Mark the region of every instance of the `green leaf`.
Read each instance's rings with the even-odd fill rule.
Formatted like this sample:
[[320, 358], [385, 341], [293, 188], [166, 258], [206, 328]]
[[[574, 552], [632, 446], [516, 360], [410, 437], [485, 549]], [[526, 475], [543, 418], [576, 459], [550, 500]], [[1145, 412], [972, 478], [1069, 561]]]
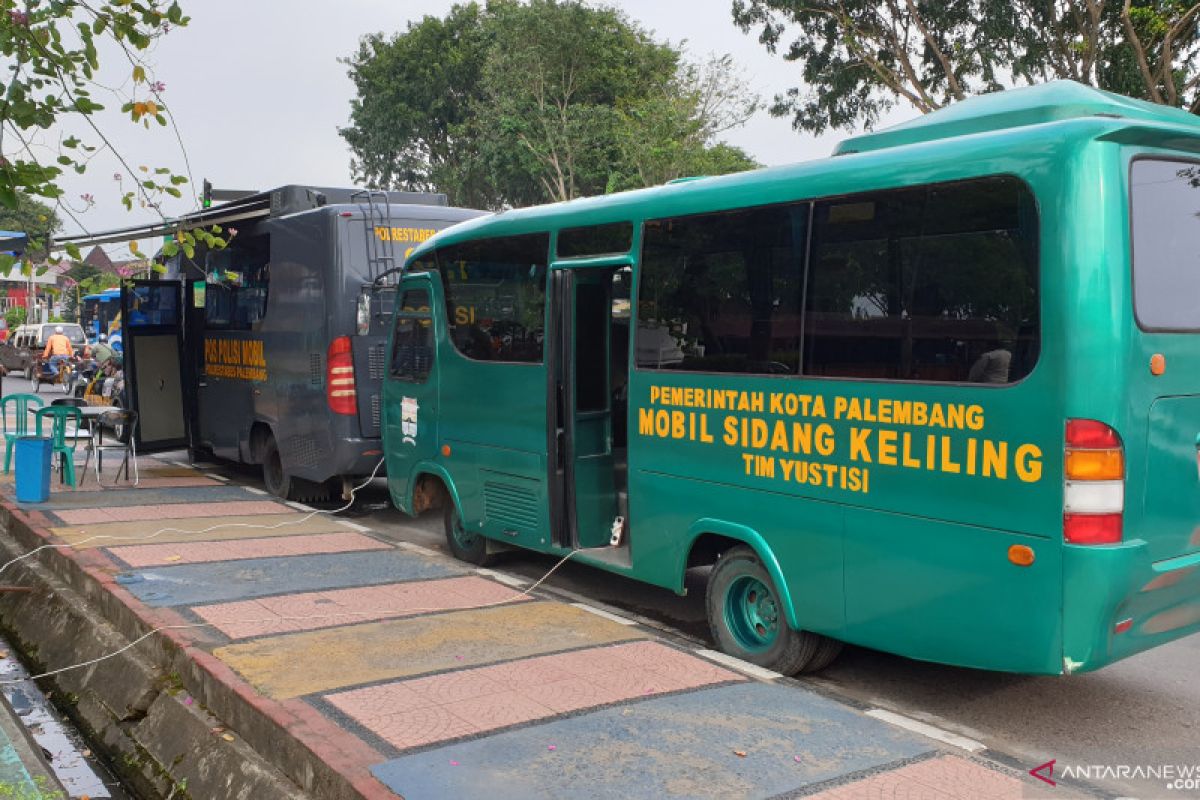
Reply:
[[169, 257], [175, 256], [179, 251], [179, 244], [175, 241], [169, 241], [164, 243], [161, 249], [164, 256]]
[[83, 257], [82, 253], [78, 245], [73, 243], [66, 243], [64, 248], [71, 259], [77, 261], [82, 261]]

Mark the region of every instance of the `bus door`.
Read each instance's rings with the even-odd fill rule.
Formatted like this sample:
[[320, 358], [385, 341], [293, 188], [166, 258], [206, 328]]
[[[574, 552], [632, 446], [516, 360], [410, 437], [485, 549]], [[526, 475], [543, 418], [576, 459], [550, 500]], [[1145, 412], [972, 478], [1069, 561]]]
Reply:
[[397, 507], [412, 512], [409, 501], [413, 488], [410, 483], [416, 466], [423, 462], [434, 462], [437, 452], [438, 387], [436, 371], [436, 340], [431, 312], [436, 297], [433, 283], [427, 275], [405, 276], [399, 287], [388, 347], [387, 370], [382, 387], [382, 427], [389, 490]]
[[[584, 548], [608, 546], [615, 529], [621, 530], [618, 476], [619, 458], [613, 447], [613, 364], [613, 274], [627, 263], [627, 259], [620, 264], [553, 269], [554, 333], [551, 350], [552, 411], [548, 416], [554, 429], [550, 437], [552, 497], [559, 501], [551, 505], [560, 544]], [[627, 362], [618, 364], [618, 369], [627, 369]]]
[[182, 390], [182, 352], [181, 283], [177, 281], [156, 281], [136, 280], [122, 287], [120, 300], [124, 329], [124, 364], [126, 402], [138, 415], [136, 446], [141, 451], [167, 450], [187, 445], [185, 394]]

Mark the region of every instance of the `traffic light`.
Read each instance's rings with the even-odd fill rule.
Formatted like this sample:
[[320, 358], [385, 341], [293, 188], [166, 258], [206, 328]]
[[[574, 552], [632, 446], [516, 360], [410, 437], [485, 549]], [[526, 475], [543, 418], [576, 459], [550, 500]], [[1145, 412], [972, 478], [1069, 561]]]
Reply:
[[212, 206], [212, 193], [213, 189], [210, 181], [206, 179], [203, 181], [202, 198], [202, 208], [207, 209]]

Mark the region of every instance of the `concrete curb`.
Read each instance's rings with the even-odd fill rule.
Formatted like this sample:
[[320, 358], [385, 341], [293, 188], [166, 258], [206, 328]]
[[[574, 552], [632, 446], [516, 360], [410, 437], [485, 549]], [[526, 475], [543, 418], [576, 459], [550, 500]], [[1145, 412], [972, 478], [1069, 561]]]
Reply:
[[[192, 797], [273, 799], [393, 800], [396, 796], [366, 770], [383, 758], [299, 700], [275, 701], [262, 696], [218, 659], [196, 645], [200, 630], [165, 630], [106, 661], [46, 679], [60, 704], [136, 791], [148, 797], [180, 796], [181, 788]], [[146, 608], [114, 579], [119, 569], [99, 550], [74, 551], [68, 556], [59, 549], [46, 549], [6, 569], [4, 581], [33, 587], [35, 591], [0, 596], [0, 623], [24, 658], [43, 672], [112, 653], [159, 626], [190, 623], [173, 610]], [[0, 500], [0, 560], [7, 561], [43, 545], [60, 543], [46, 528], [47, 519], [38, 511], [25, 512], [4, 498]], [[211, 731], [219, 726], [238, 736], [232, 743]]]

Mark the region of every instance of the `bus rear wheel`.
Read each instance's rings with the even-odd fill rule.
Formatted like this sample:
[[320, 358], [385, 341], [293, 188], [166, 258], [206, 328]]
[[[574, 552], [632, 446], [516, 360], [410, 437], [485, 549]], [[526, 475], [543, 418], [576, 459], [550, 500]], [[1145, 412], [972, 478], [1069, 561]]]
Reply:
[[795, 630], [788, 625], [783, 600], [770, 575], [753, 549], [747, 546], [737, 546], [723, 553], [710, 574], [706, 596], [706, 609], [712, 635], [719, 649], [732, 656], [786, 675], [815, 671], [828, 665], [840, 650], [840, 643], [815, 633]]
[[467, 529], [462, 520], [455, 503], [451, 498], [447, 497], [444, 502], [444, 522], [447, 544], [453, 555], [460, 560], [479, 566], [486, 566], [492, 562], [493, 556], [488, 553], [486, 538]]
[[264, 485], [268, 492], [282, 499], [303, 502], [318, 502], [328, 499], [330, 492], [327, 485], [292, 476], [284, 468], [277, 444], [273, 436], [268, 436], [263, 448], [262, 465]]

